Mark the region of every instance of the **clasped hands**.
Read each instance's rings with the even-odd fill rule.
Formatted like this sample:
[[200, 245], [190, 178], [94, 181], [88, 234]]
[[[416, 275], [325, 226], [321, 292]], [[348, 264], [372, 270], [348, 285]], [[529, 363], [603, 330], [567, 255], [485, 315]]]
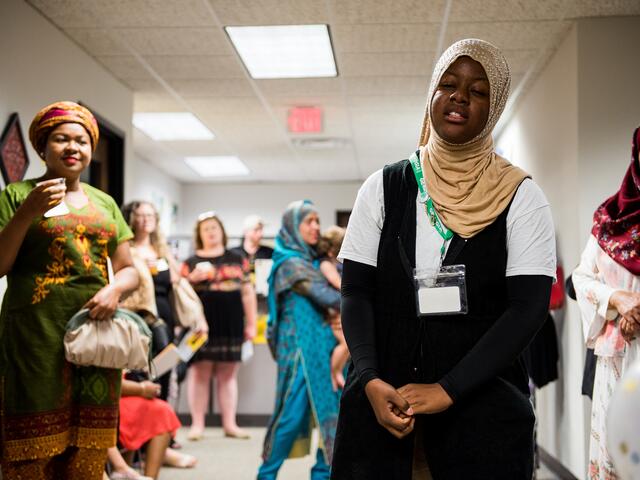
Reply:
[[398, 389], [379, 379], [373, 379], [366, 384], [365, 392], [374, 411], [378, 423], [397, 438], [401, 439], [413, 431], [415, 423], [415, 415], [439, 413], [450, 407], [453, 403], [452, 399], [439, 384], [408, 384]]
[[612, 293], [609, 303], [617, 310], [621, 317], [619, 321], [619, 325], [620, 331], [624, 339], [628, 342], [633, 341], [640, 330], [640, 293], [619, 290]]

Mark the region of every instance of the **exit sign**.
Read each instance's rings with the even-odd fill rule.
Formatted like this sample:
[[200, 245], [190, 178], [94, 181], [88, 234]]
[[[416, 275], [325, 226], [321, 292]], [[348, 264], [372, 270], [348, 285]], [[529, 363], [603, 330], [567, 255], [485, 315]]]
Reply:
[[288, 126], [289, 132], [296, 133], [317, 133], [322, 131], [322, 109], [315, 107], [296, 107], [289, 110], [288, 119]]

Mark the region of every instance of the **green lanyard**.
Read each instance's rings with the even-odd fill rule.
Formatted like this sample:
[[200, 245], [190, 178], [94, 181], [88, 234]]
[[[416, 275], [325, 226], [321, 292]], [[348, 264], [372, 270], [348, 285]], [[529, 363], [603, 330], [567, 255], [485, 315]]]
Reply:
[[446, 242], [453, 237], [453, 232], [444, 225], [440, 220], [432, 201], [431, 197], [427, 194], [426, 187], [422, 166], [417, 154], [414, 152], [409, 159], [410, 163], [418, 185], [420, 198], [420, 202], [424, 204], [426, 213], [429, 219], [430, 223], [444, 240], [441, 250], [441, 254], [444, 254], [445, 250]]

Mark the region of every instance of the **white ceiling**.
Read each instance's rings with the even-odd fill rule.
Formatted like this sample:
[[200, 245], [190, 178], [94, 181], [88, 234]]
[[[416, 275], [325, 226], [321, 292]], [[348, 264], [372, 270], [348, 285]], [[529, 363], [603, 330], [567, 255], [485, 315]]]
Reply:
[[[213, 181], [200, 178], [180, 161], [186, 155], [237, 155], [249, 168], [252, 174], [241, 181], [262, 182], [357, 181], [386, 164], [406, 157], [416, 144], [430, 75], [436, 56], [453, 41], [469, 37], [484, 38], [504, 50], [513, 74], [512, 91], [522, 95], [535, 79], [577, 18], [595, 16], [640, 15], [640, 0], [197, 0], [26, 0], [135, 92], [134, 111], [191, 111], [217, 135], [215, 140], [203, 142], [155, 142], [134, 128], [134, 151], [183, 183]], [[249, 77], [222, 27], [232, 25], [275, 25], [328, 23], [339, 73], [337, 78], [269, 80], [254, 80]], [[287, 111], [294, 106], [318, 106], [324, 110], [324, 131], [314, 136], [346, 139], [346, 147], [312, 151], [295, 145], [291, 140], [299, 135], [287, 133]]]

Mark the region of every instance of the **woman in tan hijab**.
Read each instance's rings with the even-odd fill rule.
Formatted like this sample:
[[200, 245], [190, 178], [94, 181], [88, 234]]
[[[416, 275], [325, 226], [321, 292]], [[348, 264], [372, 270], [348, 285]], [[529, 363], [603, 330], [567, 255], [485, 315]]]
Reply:
[[344, 261], [342, 292], [342, 324], [353, 361], [342, 398], [331, 477], [342, 480], [431, 478], [437, 479], [531, 479], [533, 471], [533, 437], [534, 415], [528, 396], [527, 376], [519, 356], [546, 318], [550, 289], [555, 273], [555, 238], [549, 206], [542, 192], [527, 174], [495, 153], [491, 133], [505, 106], [511, 80], [506, 60], [494, 45], [470, 38], [453, 44], [439, 59], [431, 81], [419, 147], [410, 158], [388, 166], [369, 177], [359, 191], [339, 257]]

